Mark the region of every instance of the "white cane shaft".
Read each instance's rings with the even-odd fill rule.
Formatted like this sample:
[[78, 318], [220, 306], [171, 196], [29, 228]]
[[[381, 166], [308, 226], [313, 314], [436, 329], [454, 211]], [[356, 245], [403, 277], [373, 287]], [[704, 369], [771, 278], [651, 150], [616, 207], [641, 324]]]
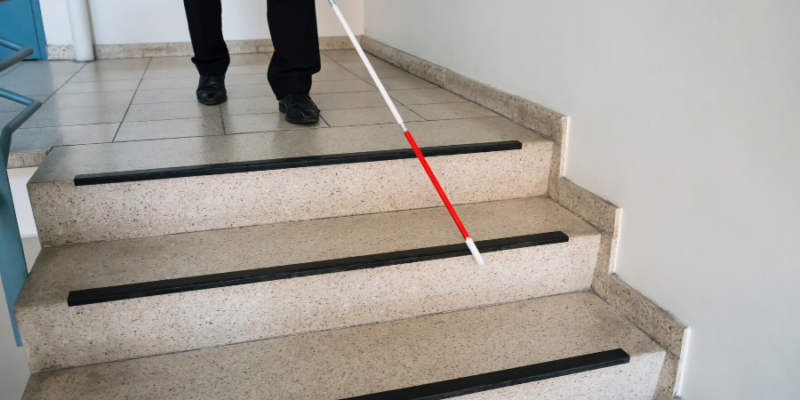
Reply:
[[376, 84], [380, 92], [391, 111], [397, 122], [405, 132], [407, 129], [402, 118], [379, 78], [368, 59], [340, 10], [336, 4], [332, 2], [330, 2], [333, 9], [348, 35], [360, 57], [368, 70], [370, 75]]

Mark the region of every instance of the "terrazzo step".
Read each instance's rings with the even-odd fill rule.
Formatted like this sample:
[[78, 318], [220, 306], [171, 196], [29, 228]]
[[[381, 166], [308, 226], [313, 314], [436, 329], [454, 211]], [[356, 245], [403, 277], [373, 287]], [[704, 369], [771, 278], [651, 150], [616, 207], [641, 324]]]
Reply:
[[594, 294], [583, 292], [555, 296], [463, 311], [205, 349], [35, 374], [31, 376], [23, 400], [110, 399], [311, 399], [315, 400], [358, 399], [441, 399], [457, 397], [461, 399], [536, 399], [649, 400], [653, 398], [665, 351]]
[[[432, 207], [442, 203], [396, 125], [367, 125], [263, 133], [60, 147], [54, 149], [29, 182], [28, 188], [40, 239], [44, 246], [163, 235], [176, 233]], [[501, 116], [455, 120], [417, 122], [408, 124], [453, 203], [461, 204], [546, 195], [553, 143]]]
[[441, 207], [172, 235], [43, 248], [13, 308], [32, 371], [63, 368], [250, 341], [293, 334], [375, 323], [590, 289], [601, 236], [594, 228], [548, 198], [536, 197], [456, 206], [484, 254], [486, 266], [475, 264], [445, 208]]

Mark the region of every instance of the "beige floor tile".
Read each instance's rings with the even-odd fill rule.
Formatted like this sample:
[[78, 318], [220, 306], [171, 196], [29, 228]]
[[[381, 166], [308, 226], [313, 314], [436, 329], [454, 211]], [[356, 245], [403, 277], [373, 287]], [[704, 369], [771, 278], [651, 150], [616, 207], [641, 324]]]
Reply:
[[83, 93], [68, 93], [64, 94], [58, 93], [51, 96], [46, 101], [43, 106], [43, 110], [52, 109], [63, 109], [91, 107], [112, 106], [126, 105], [130, 104], [135, 92], [133, 91], [121, 91], [119, 92]]
[[199, 82], [199, 78], [195, 76], [191, 77], [179, 78], [167, 78], [143, 79], [138, 90], [148, 90], [171, 89], [179, 88], [195, 90]]
[[141, 80], [136, 80], [119, 80], [109, 81], [87, 82], [69, 82], [59, 89], [58, 93], [87, 93], [121, 91], [125, 91], [136, 90]]
[[117, 142], [124, 141], [175, 138], [184, 137], [203, 136], [220, 135], [224, 134], [222, 125], [222, 121], [220, 117], [210, 117], [208, 118], [194, 118], [156, 121], [132, 122], [124, 122], [121, 126], [115, 140]]
[[81, 70], [81, 72], [92, 71], [113, 71], [136, 70], [144, 70], [150, 61], [150, 58], [140, 58], [136, 59], [115, 59], [99, 60], [88, 63]]
[[138, 90], [134, 96], [132, 104], [163, 103], [189, 101], [196, 101], [196, 97], [195, 90], [188, 88], [172, 88], [170, 89], [166, 89]]
[[[315, 103], [322, 110], [348, 109], [353, 108], [387, 107], [379, 91], [371, 91], [369, 92], [358, 92], [336, 93], [315, 94], [312, 98]], [[395, 105], [400, 105], [396, 100]]]
[[266, 72], [261, 73], [251, 74], [240, 74], [228, 75], [225, 80], [226, 86], [251, 85], [264, 85], [268, 84]]
[[263, 64], [261, 65], [231, 65], [228, 69], [226, 75], [228, 76], [240, 74], [266, 74], [268, 69], [268, 64]]
[[[378, 71], [378, 75], [387, 91], [390, 90], [415, 89], [426, 88], [436, 88], [437, 86], [426, 81], [404, 72], [404, 75], [400, 75], [392, 77], [384, 77]], [[365, 79], [369, 84], [374, 85], [373, 79]]]
[[79, 72], [69, 80], [70, 83], [81, 82], [112, 81], [113, 80], [140, 80], [145, 72], [142, 70], [128, 70], [126, 71], [93, 71]]
[[[335, 110], [323, 110], [321, 114], [322, 116], [330, 126], [343, 126], [362, 125], [377, 124], [394, 123], [395, 119], [388, 107], [377, 107], [375, 108], [343, 109]], [[407, 108], [400, 106], [398, 109], [405, 122], [422, 121], [421, 117], [412, 112]]]
[[240, 85], [228, 86], [227, 89], [228, 98], [231, 99], [254, 98], [259, 98], [274, 97], [274, 94], [269, 84], [262, 84], [260, 85]]
[[143, 77], [144, 80], [155, 79], [194, 78], [195, 80], [199, 79], [199, 74], [195, 67], [191, 66], [186, 68], [164, 69], [148, 69], [145, 73]]
[[79, 108], [67, 108], [41, 109], [28, 120], [22, 127], [26, 128], [45, 127], [94, 124], [117, 123], [121, 122], [128, 107], [127, 105], [120, 105], [116, 106], [99, 106]]
[[444, 120], [451, 119], [470, 118], [492, 116], [498, 116], [494, 112], [471, 102], [461, 102], [457, 103], [430, 104], [416, 105], [407, 106], [416, 113], [428, 120]]
[[11, 153], [19, 153], [43, 151], [48, 151], [55, 146], [111, 142], [116, 134], [119, 124], [115, 123], [113, 124], [79, 125], [55, 127], [19, 129], [15, 132], [12, 139], [11, 148]]
[[246, 115], [230, 116], [224, 117], [225, 130], [227, 134], [274, 131], [291, 130], [314, 128], [329, 127], [322, 119], [317, 124], [303, 125], [297, 125], [286, 122], [284, 114], [275, 113], [269, 114]]
[[236, 98], [230, 99], [219, 106], [224, 116], [243, 115], [278, 113], [279, 109], [277, 100], [273, 97], [253, 98], [244, 98], [240, 99]]
[[334, 81], [327, 81], [313, 82], [310, 94], [329, 93], [356, 92], [360, 92], [377, 90], [375, 87], [362, 80], [338, 80]]
[[47, 74], [73, 74], [84, 68], [85, 63], [70, 61], [25, 61], [13, 69], [13, 74], [30, 74], [34, 75]]
[[428, 88], [424, 89], [390, 90], [389, 95], [404, 105], [427, 104], [464, 102], [469, 101], [444, 89], [440, 88]]
[[323, 69], [318, 74], [314, 74], [312, 78], [314, 82], [328, 81], [343, 80], [355, 80], [360, 78], [348, 70], [341, 67], [337, 69], [332, 68], [330, 69]]
[[220, 107], [216, 106], [209, 106], [201, 104], [196, 101], [165, 103], [141, 104], [131, 105], [123, 122], [151, 121], [190, 118], [220, 117]]

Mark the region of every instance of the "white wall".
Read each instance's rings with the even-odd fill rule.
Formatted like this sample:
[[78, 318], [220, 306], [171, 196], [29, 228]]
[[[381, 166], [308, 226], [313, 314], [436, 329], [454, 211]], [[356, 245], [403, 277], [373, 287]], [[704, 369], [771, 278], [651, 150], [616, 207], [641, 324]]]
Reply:
[[800, 399], [800, 137], [800, 2], [793, 0], [664, 0], [644, 1], [622, 0], [502, 0], [489, 2], [470, 0], [370, 0], [365, 3], [366, 34], [387, 44], [571, 116], [567, 178], [623, 207], [622, 233], [616, 272], [635, 288], [692, 327], [683, 393], [685, 399]]
[[[190, 42], [183, 1], [144, 0], [125, 1], [89, 0], [95, 44], [120, 44], [141, 43]], [[226, 40], [264, 39], [270, 37], [266, 20], [266, 0], [222, 0], [223, 14], [223, 32]], [[39, 0], [42, 10], [42, 15], [47, 43], [51, 45], [65, 45], [72, 44], [72, 40], [68, 14], [65, 0]], [[316, 0], [318, 20], [319, 36], [344, 36], [344, 32], [326, 0]], [[338, 4], [356, 34], [363, 34], [363, 0], [339, 0]]]

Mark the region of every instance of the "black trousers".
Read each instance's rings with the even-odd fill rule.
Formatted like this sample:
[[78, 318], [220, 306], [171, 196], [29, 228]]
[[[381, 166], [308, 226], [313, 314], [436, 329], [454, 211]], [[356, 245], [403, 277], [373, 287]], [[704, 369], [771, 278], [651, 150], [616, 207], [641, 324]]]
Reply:
[[[288, 93], [309, 93], [313, 74], [319, 72], [321, 67], [315, 8], [315, 0], [267, 0], [267, 16], [270, 32], [275, 50], [268, 69], [268, 80], [277, 98], [281, 99]], [[230, 56], [222, 35], [221, 0], [184, 0], [192, 44], [195, 55], [192, 59], [201, 76], [225, 75], [230, 62]]]

